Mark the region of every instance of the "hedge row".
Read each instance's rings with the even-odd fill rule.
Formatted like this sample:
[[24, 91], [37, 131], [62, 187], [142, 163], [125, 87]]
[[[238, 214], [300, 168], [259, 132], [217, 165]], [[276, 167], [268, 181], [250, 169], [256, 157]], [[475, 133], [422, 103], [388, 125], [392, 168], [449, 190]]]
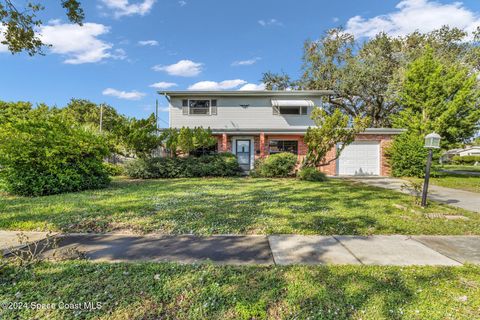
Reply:
[[146, 159], [137, 159], [126, 164], [125, 169], [128, 176], [138, 179], [176, 178], [205, 177], [218, 177], [235, 176], [239, 175], [241, 171], [236, 158], [233, 154], [227, 153], [222, 153], [213, 155], [206, 155], [198, 157], [188, 156], [190, 157], [162, 158], [158, 157]]
[[466, 165], [472, 165], [478, 162], [479, 164], [480, 162], [480, 156], [455, 156], [452, 158], [452, 162], [453, 164]]

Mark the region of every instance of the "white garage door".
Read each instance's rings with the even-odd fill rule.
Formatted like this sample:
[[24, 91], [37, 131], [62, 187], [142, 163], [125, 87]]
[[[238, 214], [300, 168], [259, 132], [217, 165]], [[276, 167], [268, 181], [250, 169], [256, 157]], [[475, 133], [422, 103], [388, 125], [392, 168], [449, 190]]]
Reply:
[[380, 151], [379, 142], [373, 141], [356, 141], [347, 146], [342, 152], [338, 160], [338, 175], [379, 175], [380, 159]]

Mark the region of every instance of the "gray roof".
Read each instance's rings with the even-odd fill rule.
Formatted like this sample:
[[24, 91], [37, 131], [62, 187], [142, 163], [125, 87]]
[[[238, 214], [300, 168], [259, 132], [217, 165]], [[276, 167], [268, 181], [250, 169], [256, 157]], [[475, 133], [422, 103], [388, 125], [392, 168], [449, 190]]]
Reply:
[[[309, 127], [300, 127], [298, 128], [288, 128], [282, 129], [270, 128], [211, 128], [213, 134], [219, 134], [224, 133], [231, 134], [258, 134], [262, 132], [266, 133], [275, 134], [304, 134]], [[372, 134], [370, 135], [378, 134], [397, 135], [403, 133], [406, 129], [382, 128], [368, 128], [364, 131], [359, 134]]]
[[289, 91], [257, 90], [253, 91], [241, 90], [229, 91], [225, 90], [217, 91], [195, 91], [188, 90], [184, 91], [158, 91], [158, 94], [165, 95], [170, 97], [187, 96], [235, 96], [239, 97], [244, 96], [296, 96], [307, 97], [318, 96], [333, 95], [336, 93], [332, 90], [293, 90]]

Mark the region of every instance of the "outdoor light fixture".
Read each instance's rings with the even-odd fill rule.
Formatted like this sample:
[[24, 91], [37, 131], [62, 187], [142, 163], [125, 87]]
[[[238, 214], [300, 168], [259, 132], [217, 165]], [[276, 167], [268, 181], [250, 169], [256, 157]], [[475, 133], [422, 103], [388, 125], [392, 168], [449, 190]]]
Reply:
[[425, 148], [433, 149], [437, 149], [440, 148], [440, 142], [441, 138], [440, 135], [439, 135], [434, 132], [429, 134], [425, 137]]
[[423, 188], [421, 206], [424, 207], [426, 206], [427, 197], [430, 174], [430, 171], [433, 153], [433, 149], [437, 149], [440, 148], [440, 144], [441, 136], [434, 132], [429, 134], [425, 137], [425, 143], [424, 147], [429, 149], [429, 151], [426, 166], [425, 178]]

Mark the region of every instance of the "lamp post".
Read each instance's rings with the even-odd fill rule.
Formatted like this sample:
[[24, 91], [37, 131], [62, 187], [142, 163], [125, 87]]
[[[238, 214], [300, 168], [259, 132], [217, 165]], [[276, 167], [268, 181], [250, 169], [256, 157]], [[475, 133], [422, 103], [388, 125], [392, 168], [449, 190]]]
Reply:
[[441, 137], [437, 134], [435, 132], [428, 134], [425, 138], [425, 143], [424, 147], [429, 149], [429, 150], [426, 167], [425, 178], [423, 188], [421, 206], [424, 207], [426, 206], [427, 196], [429, 183], [431, 163], [432, 161], [433, 149], [437, 149], [440, 148], [440, 143]]

